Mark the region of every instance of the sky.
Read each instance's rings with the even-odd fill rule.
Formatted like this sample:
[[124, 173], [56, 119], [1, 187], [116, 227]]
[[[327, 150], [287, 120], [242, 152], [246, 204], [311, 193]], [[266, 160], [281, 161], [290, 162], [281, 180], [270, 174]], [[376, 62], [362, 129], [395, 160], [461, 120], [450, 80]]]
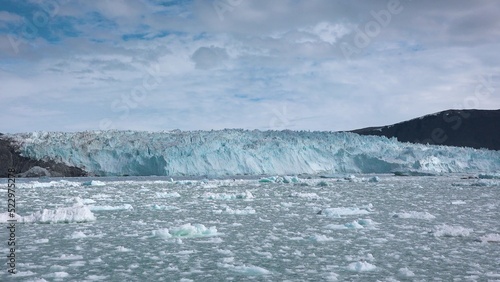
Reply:
[[465, 0], [443, 1], [379, 0], [364, 1], [302, 0], [198, 0], [179, 1], [157, 0], [0, 0], [0, 132], [9, 133], [36, 131], [133, 130], [205, 130], [231, 128], [270, 130], [316, 130], [337, 131], [389, 124], [448, 109], [500, 109], [500, 1]]

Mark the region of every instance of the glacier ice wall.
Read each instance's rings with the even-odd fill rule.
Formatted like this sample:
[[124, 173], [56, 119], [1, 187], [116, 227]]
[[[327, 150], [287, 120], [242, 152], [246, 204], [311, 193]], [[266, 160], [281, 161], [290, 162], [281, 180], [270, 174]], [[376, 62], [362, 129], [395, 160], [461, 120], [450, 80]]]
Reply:
[[387, 173], [396, 170], [417, 170], [437, 173], [448, 172], [491, 172], [500, 170], [500, 151], [479, 150], [475, 149], [411, 144], [376, 136], [361, 136], [353, 133], [331, 132], [232, 130], [202, 131], [183, 132], [178, 130], [158, 132], [116, 131], [91, 131], [71, 133], [53, 132], [36, 132], [9, 135], [19, 144], [22, 155], [37, 159], [51, 159], [82, 168], [91, 173], [99, 175], [144, 175], [201, 176], [278, 174], [321, 173]]

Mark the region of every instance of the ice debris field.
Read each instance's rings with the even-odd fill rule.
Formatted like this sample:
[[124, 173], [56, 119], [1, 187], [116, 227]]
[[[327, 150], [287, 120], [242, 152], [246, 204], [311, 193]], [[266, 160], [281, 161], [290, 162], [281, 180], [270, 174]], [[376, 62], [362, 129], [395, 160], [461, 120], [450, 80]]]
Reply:
[[[463, 179], [463, 174], [418, 177], [414, 176], [402, 177], [390, 175], [358, 175], [330, 178], [306, 178], [287, 176], [246, 179], [220, 179], [172, 180], [168, 177], [114, 177], [57, 179], [17, 179], [18, 259], [16, 281], [356, 281], [500, 281], [500, 207], [500, 178], [498, 174], [483, 174], [479, 179]], [[0, 281], [8, 281], [7, 272], [1, 271]], [[7, 186], [6, 179], [1, 179], [0, 185], [4, 190]], [[6, 197], [0, 197], [0, 206], [6, 206]], [[8, 215], [0, 213], [0, 221], [5, 222]], [[6, 239], [4, 231], [0, 235]]]
[[138, 175], [182, 176], [269, 175], [351, 173], [390, 173], [396, 171], [417, 171], [433, 173], [468, 172], [491, 172], [500, 171], [500, 151], [496, 151], [440, 146], [430, 146], [405, 143], [379, 136], [362, 136], [352, 133], [334, 132], [233, 130], [181, 132], [176, 130], [166, 132], [110, 131], [93, 131], [72, 133], [50, 132], [38, 132], [7, 135], [18, 143], [21, 152], [24, 156], [37, 159], [51, 159], [84, 169], [93, 175], [108, 176]]

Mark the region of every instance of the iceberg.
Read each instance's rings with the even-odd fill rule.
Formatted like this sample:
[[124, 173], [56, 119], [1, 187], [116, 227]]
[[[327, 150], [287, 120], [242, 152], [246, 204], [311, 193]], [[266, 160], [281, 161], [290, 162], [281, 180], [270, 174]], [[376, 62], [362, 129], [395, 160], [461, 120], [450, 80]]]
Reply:
[[207, 176], [242, 175], [278, 175], [360, 173], [386, 173], [416, 171], [433, 174], [440, 173], [465, 172], [492, 173], [500, 170], [500, 151], [404, 143], [378, 136], [364, 136], [347, 132], [274, 131], [227, 129], [215, 131], [167, 131], [157, 132], [123, 131], [50, 132], [39, 132], [12, 134], [8, 135], [18, 146], [21, 154], [26, 157], [39, 160], [52, 160], [83, 169], [92, 175], [111, 176], [131, 175], [140, 176]]
[[74, 223], [72, 222], [78, 223], [95, 221], [96, 219], [94, 215], [88, 207], [84, 206], [76, 206], [72, 207], [68, 207], [58, 208], [54, 210], [45, 209], [36, 212], [31, 215], [22, 217], [21, 222], [30, 223]]

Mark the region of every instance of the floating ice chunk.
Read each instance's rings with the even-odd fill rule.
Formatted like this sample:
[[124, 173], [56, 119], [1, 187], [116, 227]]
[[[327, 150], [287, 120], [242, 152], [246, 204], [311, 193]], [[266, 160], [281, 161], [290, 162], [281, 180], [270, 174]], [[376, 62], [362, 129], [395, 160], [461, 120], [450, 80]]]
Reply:
[[[17, 277], [26, 277], [35, 275], [37, 274], [33, 272], [28, 270], [29, 271], [17, 271], [15, 275]], [[45, 281], [44, 279], [43, 281]]]
[[333, 272], [331, 272], [324, 275], [325, 282], [326, 281], [332, 281], [330, 282], [338, 281], [338, 279], [339, 275]]
[[367, 214], [371, 213], [368, 210], [355, 207], [339, 207], [337, 208], [329, 208], [322, 210], [321, 214], [323, 214], [330, 217], [338, 217], [343, 216], [358, 215]]
[[181, 226], [169, 229], [165, 228], [166, 229], [155, 230], [152, 232], [153, 236], [159, 237], [164, 239], [177, 238], [187, 238], [204, 237], [215, 236], [219, 235], [215, 226], [207, 228], [202, 224], [196, 224], [192, 225], [188, 223]]
[[92, 180], [90, 181], [86, 181], [82, 183], [82, 186], [104, 186], [107, 184], [101, 181], [96, 180]]
[[373, 220], [369, 219], [359, 219], [358, 222], [361, 226], [365, 227], [372, 226], [376, 224]]
[[181, 197], [181, 195], [177, 192], [170, 192], [172, 193], [164, 192], [156, 192], [155, 194], [157, 198], [174, 198]]
[[228, 214], [241, 215], [255, 214], [257, 212], [251, 207], [246, 207], [243, 209], [231, 209], [230, 207], [226, 206], [220, 211]]
[[81, 267], [86, 265], [86, 262], [84, 261], [76, 261], [71, 263], [67, 266], [72, 267]]
[[189, 223], [181, 226], [172, 228], [170, 232], [171, 233], [173, 237], [196, 237], [213, 236], [218, 235], [216, 227], [214, 226], [207, 228], [202, 224], [196, 224], [192, 225]]
[[240, 265], [238, 266], [225, 263], [221, 264], [218, 265], [225, 268], [226, 268], [235, 272], [241, 273], [242, 274], [254, 276], [261, 275], [268, 275], [272, 273], [268, 270], [264, 268], [258, 266], [250, 265]]
[[58, 259], [59, 260], [82, 260], [83, 258], [83, 256], [79, 255], [72, 255], [74, 254], [66, 255], [65, 254], [61, 255]]
[[372, 271], [376, 269], [376, 266], [365, 261], [357, 261], [359, 262], [354, 262], [350, 264], [349, 264], [347, 268], [352, 271], [361, 272]]
[[244, 199], [250, 199], [254, 198], [253, 194], [247, 190], [245, 192], [237, 193], [216, 193], [208, 192], [204, 193], [203, 197], [208, 199], [219, 200], [225, 200]]
[[352, 221], [354, 222], [346, 223], [345, 226], [346, 228], [351, 229], [357, 229], [364, 228], [363, 225], [360, 224], [356, 221]]
[[66, 272], [56, 272], [49, 274], [43, 276], [49, 278], [54, 278], [58, 279], [61, 278], [65, 278], [69, 277], [69, 274]]
[[90, 275], [86, 277], [86, 280], [93, 281], [106, 281], [108, 277], [109, 276], [99, 275]]
[[34, 241], [34, 242], [38, 244], [47, 243], [49, 242], [49, 239], [43, 238], [45, 239], [38, 239]]
[[367, 181], [373, 183], [381, 181], [380, 180], [378, 176], [373, 176], [375, 177], [372, 177]]
[[461, 200], [456, 200], [458, 201], [452, 201], [451, 204], [456, 205], [461, 205], [466, 204], [466, 202]]
[[446, 225], [441, 225], [436, 227], [434, 232], [434, 236], [439, 237], [464, 237], [469, 236], [472, 231], [473, 233], [473, 229], [466, 228], [459, 226], [452, 226]]
[[322, 234], [315, 234], [308, 238], [312, 241], [318, 242], [322, 242], [333, 241], [333, 238], [327, 236]]
[[360, 220], [349, 222], [349, 223], [337, 225], [338, 224], [330, 224], [326, 226], [326, 228], [331, 229], [339, 230], [348, 229], [361, 229], [367, 227], [372, 226], [376, 223], [369, 219], [358, 219]]
[[273, 183], [274, 181], [274, 179], [270, 178], [262, 178], [258, 181], [261, 183]]
[[323, 187], [328, 187], [331, 185], [327, 182], [325, 181], [321, 181], [317, 183], [316, 186]]
[[273, 177], [268, 177], [262, 178], [258, 181], [261, 183], [286, 183], [284, 184], [292, 183], [296, 183], [300, 182], [298, 178], [295, 176], [277, 176]]
[[87, 236], [86, 234], [81, 231], [75, 231], [71, 236], [72, 239], [77, 239], [86, 238]]
[[308, 193], [296, 192], [292, 192], [290, 195], [290, 197], [296, 197], [310, 199], [319, 199], [320, 197], [315, 193]]
[[52, 187], [54, 183], [52, 182], [45, 182], [31, 181], [33, 182], [25, 183], [21, 183], [17, 185], [20, 188], [48, 188]]
[[95, 200], [89, 199], [83, 199], [79, 197], [76, 197], [68, 199], [64, 202], [70, 203], [74, 203], [75, 206], [82, 206], [86, 204], [90, 204], [95, 203]]
[[172, 236], [167, 228], [164, 229], [154, 230], [153, 229], [152, 234], [153, 236], [158, 237], [164, 239], [168, 239], [172, 238]]
[[492, 233], [480, 237], [479, 240], [482, 242], [491, 242], [500, 243], [500, 234], [496, 234]]
[[127, 248], [126, 247], [120, 246], [119, 246], [117, 248], [118, 253], [119, 252], [129, 252], [132, 250]]
[[396, 218], [413, 219], [427, 219], [425, 220], [435, 219], [435, 216], [427, 212], [422, 212], [410, 211], [412, 212], [408, 212], [396, 213], [392, 216]]
[[94, 215], [88, 207], [84, 206], [77, 206], [73, 207], [59, 208], [55, 210], [42, 209], [44, 210], [36, 212], [31, 215], [23, 217], [23, 222], [48, 223], [63, 223], [80, 222], [84, 222], [95, 221], [96, 219]]
[[150, 206], [151, 209], [156, 210], [171, 210], [178, 209], [177, 207], [171, 206], [167, 206], [154, 204]]
[[400, 268], [398, 271], [401, 276], [406, 277], [412, 277], [416, 275], [412, 272], [412, 271], [405, 267], [406, 268]]
[[349, 229], [343, 224], [330, 224], [324, 227], [328, 229], [340, 230]]
[[133, 208], [133, 206], [129, 204], [123, 204], [125, 205], [115, 206], [111, 206], [107, 205], [103, 206], [88, 206], [88, 208], [92, 211], [107, 211], [126, 210], [132, 210]]

